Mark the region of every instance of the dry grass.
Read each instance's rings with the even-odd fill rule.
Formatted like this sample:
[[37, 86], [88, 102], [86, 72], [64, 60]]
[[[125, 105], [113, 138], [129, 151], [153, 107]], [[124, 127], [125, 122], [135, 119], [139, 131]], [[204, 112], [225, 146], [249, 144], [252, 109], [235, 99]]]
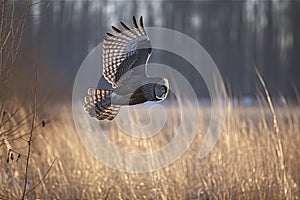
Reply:
[[[225, 124], [221, 137], [213, 150], [207, 157], [200, 160], [197, 156], [207, 126], [210, 113], [208, 108], [200, 108], [202, 116], [198, 134], [189, 150], [174, 163], [162, 169], [152, 172], [140, 174], [126, 173], [107, 167], [90, 155], [81, 142], [75, 129], [70, 105], [64, 105], [46, 110], [35, 118], [35, 112], [2, 95], [0, 101], [0, 199], [20, 199], [24, 193], [28, 199], [299, 199], [300, 193], [300, 152], [299, 148], [300, 140], [300, 106], [291, 106], [273, 107], [270, 96], [258, 71], [258, 76], [265, 92], [268, 102], [265, 106], [249, 107], [229, 107]], [[6, 1], [0, 0], [1, 15], [0, 26], [0, 47], [3, 51], [0, 57], [0, 71], [1, 93], [11, 91], [7, 89], [14, 83], [9, 81], [13, 71], [13, 63], [17, 58], [25, 24], [25, 18], [32, 1], [26, 1], [19, 17], [17, 17], [15, 3], [6, 4]], [[170, 106], [169, 122], [160, 134], [150, 139], [138, 139], [125, 136], [114, 123], [110, 128], [109, 138], [116, 145], [128, 151], [147, 152], [156, 150], [169, 143], [174, 136], [179, 123], [177, 106]], [[23, 192], [25, 179], [28, 179], [26, 190], [27, 194]], [[28, 146], [32, 154], [28, 155]], [[81, 119], [88, 119], [86, 114]], [[89, 123], [82, 123], [87, 127]], [[49, 167], [53, 165], [48, 174]], [[32, 107], [37, 106], [34, 102]]]
[[[27, 198], [58, 199], [297, 199], [300, 195], [299, 189], [300, 181], [299, 165], [300, 161], [300, 109], [296, 106], [275, 107], [279, 127], [279, 131], [276, 135], [273, 130], [272, 116], [265, 107], [237, 107], [229, 108], [223, 132], [217, 144], [211, 153], [203, 159], [199, 160], [197, 155], [203, 136], [203, 131], [207, 125], [207, 119], [202, 120], [198, 135], [191, 147], [181, 158], [171, 165], [155, 172], [140, 174], [133, 174], [121, 172], [104, 166], [90, 155], [80, 141], [75, 129], [70, 106], [63, 106], [51, 109], [44, 117], [52, 121], [45, 126], [34, 130], [38, 135], [34, 141], [30, 161], [28, 190], [42, 177], [55, 158], [58, 158], [52, 169], [43, 182], [34, 190], [27, 194]], [[18, 198], [21, 196], [24, 177], [24, 160], [6, 162], [7, 156], [6, 144], [1, 146], [0, 197]], [[157, 148], [156, 144], [164, 145], [172, 134], [165, 130], [163, 134], [169, 137], [158, 137], [152, 141], [143, 140], [138, 142], [130, 137], [124, 137], [114, 124], [110, 134], [110, 139], [123, 148], [130, 150], [146, 150], [150, 148]], [[284, 170], [283, 173], [276, 145], [280, 142], [282, 146]], [[17, 144], [9, 144], [15, 149], [22, 150]], [[175, 117], [177, 110], [173, 106], [171, 109]], [[203, 116], [210, 110], [202, 108]], [[23, 126], [22, 129], [30, 128], [29, 127]], [[174, 130], [170, 126], [168, 130]], [[286, 173], [286, 178], [282, 175]]]
[[[200, 107], [202, 117], [198, 134], [189, 150], [174, 163], [162, 169], [152, 172], [140, 174], [125, 173], [108, 167], [92, 157], [87, 151], [81, 142], [75, 129], [70, 105], [64, 105], [46, 110], [35, 118], [36, 113], [13, 101], [2, 95], [0, 101], [0, 199], [20, 199], [24, 193], [28, 199], [298, 199], [300, 195], [300, 152], [299, 148], [300, 140], [300, 106], [291, 106], [273, 107], [270, 96], [260, 74], [257, 73], [265, 92], [268, 102], [265, 106], [249, 107], [229, 107], [225, 124], [221, 137], [213, 150], [207, 157], [200, 160], [197, 156], [208, 123], [209, 109]], [[16, 15], [15, 0], [7, 4], [5, 0], [0, 0], [0, 12], [2, 17], [0, 21], [0, 48], [2, 52], [0, 59], [0, 73], [1, 93], [7, 93], [9, 87], [15, 84], [9, 81], [13, 71], [13, 65], [18, 55], [25, 24], [25, 18], [32, 1], [26, 1], [20, 15]], [[170, 121], [160, 134], [148, 140], [128, 137], [121, 132], [114, 123], [110, 128], [109, 138], [114, 144], [128, 151], [147, 152], [157, 150], [171, 141], [174, 136], [179, 123], [177, 106], [169, 107], [170, 114], [168, 119]], [[25, 179], [28, 179], [26, 190], [27, 194], [23, 192]], [[83, 115], [81, 119], [87, 119], [87, 115]], [[30, 147], [31, 155], [27, 154]], [[49, 167], [53, 165], [48, 174]], [[46, 124], [41, 120], [46, 119]], [[34, 102], [32, 107], [37, 106]]]

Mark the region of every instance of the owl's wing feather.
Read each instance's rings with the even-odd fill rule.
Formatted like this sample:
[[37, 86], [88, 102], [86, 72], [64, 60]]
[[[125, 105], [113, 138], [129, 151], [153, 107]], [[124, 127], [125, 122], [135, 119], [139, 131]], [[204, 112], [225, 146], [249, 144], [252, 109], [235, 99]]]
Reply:
[[145, 31], [143, 24], [143, 20], [141, 16], [138, 25], [136, 20], [133, 15], [132, 22], [133, 28], [132, 30], [122, 22], [120, 22], [121, 26], [123, 29], [122, 31], [117, 28], [113, 26], [112, 27], [114, 34], [106, 33], [107, 37], [104, 41], [103, 54], [103, 59], [104, 69], [103, 74], [107, 81], [111, 83], [113, 88], [115, 88], [120, 85], [126, 80], [130, 78], [134, 75], [141, 75], [146, 76], [145, 69], [149, 55], [150, 57], [151, 50], [151, 43], [149, 38]]
[[86, 112], [92, 117], [94, 117], [98, 120], [102, 120], [106, 119], [109, 120], [113, 120], [119, 111], [120, 110], [120, 106], [118, 105], [114, 105], [111, 103], [111, 99], [110, 95], [111, 95], [113, 91], [111, 90], [107, 90], [90, 88], [88, 91], [88, 96], [85, 97], [85, 104], [83, 107]]

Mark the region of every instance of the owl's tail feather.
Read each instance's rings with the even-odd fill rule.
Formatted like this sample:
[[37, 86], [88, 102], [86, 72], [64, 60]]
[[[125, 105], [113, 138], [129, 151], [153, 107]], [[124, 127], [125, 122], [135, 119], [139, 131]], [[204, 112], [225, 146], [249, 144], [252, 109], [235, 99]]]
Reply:
[[107, 90], [90, 88], [88, 91], [88, 96], [85, 97], [85, 104], [83, 107], [86, 112], [92, 117], [94, 117], [98, 120], [102, 120], [106, 119], [109, 120], [113, 120], [118, 113], [120, 108], [120, 106], [111, 104], [111, 95], [113, 91], [114, 90]]

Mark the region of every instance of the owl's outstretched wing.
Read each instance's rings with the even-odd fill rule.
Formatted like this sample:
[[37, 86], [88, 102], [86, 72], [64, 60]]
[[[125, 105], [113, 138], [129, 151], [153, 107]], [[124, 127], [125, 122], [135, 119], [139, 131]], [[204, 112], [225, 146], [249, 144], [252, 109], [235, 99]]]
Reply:
[[123, 81], [128, 79], [135, 75], [141, 75], [146, 76], [145, 69], [148, 58], [151, 53], [151, 43], [149, 38], [145, 31], [143, 24], [143, 20], [140, 16], [139, 27], [134, 16], [133, 15], [132, 21], [133, 29], [128, 28], [123, 22], [119, 22], [124, 30], [122, 31], [113, 26], [112, 28], [115, 34], [106, 33], [107, 37], [104, 41], [103, 52], [103, 63], [104, 67], [103, 74], [106, 80], [111, 83], [113, 88], [114, 88], [122, 84]]

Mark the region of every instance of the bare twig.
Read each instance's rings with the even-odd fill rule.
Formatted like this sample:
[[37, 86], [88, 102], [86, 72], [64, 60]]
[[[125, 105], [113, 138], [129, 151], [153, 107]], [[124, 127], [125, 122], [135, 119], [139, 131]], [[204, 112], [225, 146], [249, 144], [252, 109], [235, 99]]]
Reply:
[[[7, 135], [7, 140], [13, 142], [11, 141], [15, 141], [17, 138], [21, 138], [31, 133], [29, 132], [22, 134], [24, 135], [20, 135], [18, 134], [22, 131], [19, 129], [23, 126], [19, 125], [21, 126], [17, 126], [16, 128], [9, 129], [5, 131], [3, 131], [3, 133], [7, 133], [8, 134], [9, 132], [9, 135]], [[35, 125], [33, 130], [35, 130], [40, 127], [42, 126], [43, 122], [41, 122]], [[49, 121], [50, 120], [46, 121], [48, 123]]]
[[[30, 122], [30, 118], [32, 117], [33, 113], [31, 112], [23, 117], [19, 120], [17, 120], [17, 116], [12, 127], [5, 129], [3, 129], [4, 125], [12, 120], [18, 113], [21, 109], [23, 107], [20, 107], [20, 108], [13, 112], [12, 114], [8, 112], [6, 112], [7, 118], [4, 122], [2, 118], [2, 124], [0, 121], [0, 137], [5, 137], [7, 141], [12, 142], [14, 142], [19, 139], [29, 134], [30, 133], [24, 133], [26, 134], [19, 135], [22, 131], [22, 129], [21, 128], [25, 126]], [[34, 130], [40, 126], [42, 126], [43, 122], [36, 124], [34, 128]], [[42, 104], [35, 109], [39, 110]], [[47, 123], [50, 121], [48, 120], [47, 120], [43, 123]], [[0, 145], [1, 147], [1, 143]]]
[[39, 80], [39, 68], [37, 68], [36, 73], [36, 82], [33, 93], [33, 101], [32, 106], [33, 114], [32, 118], [31, 129], [28, 141], [28, 147], [26, 163], [25, 172], [24, 184], [22, 196], [22, 200], [25, 199], [26, 192], [26, 188], [28, 180], [28, 171], [30, 158], [31, 150], [32, 139], [33, 135], [34, 127], [36, 116], [36, 112], [37, 94], [37, 88]]
[[22, 157], [24, 159], [28, 158], [25, 156], [27, 155], [24, 155], [13, 149], [9, 149], [8, 155], [9, 154], [12, 152], [18, 155], [20, 155], [20, 157]]
[[42, 177], [31, 189], [27, 191], [25, 195], [26, 195], [31, 192], [35, 190], [36, 187], [42, 183], [50, 171], [54, 164], [56, 160], [56, 157], [52, 162], [51, 164], [44, 175]]

